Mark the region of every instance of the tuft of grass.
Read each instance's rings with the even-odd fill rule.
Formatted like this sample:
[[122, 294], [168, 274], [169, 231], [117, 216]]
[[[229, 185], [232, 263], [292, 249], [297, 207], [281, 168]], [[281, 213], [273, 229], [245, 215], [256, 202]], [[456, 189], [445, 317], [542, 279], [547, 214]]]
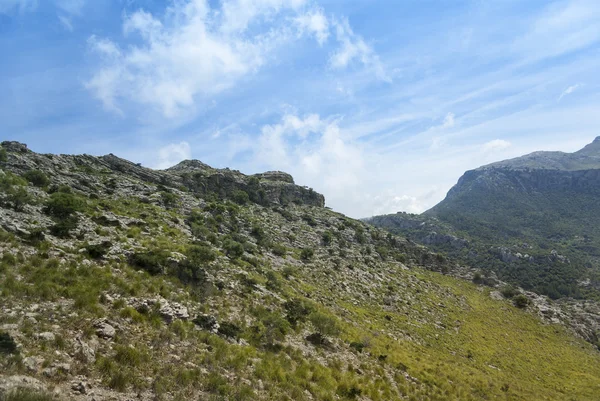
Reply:
[[52, 401], [55, 399], [49, 394], [45, 393], [32, 389], [25, 388], [21, 387], [10, 391], [3, 395], [2, 396], [2, 401]]

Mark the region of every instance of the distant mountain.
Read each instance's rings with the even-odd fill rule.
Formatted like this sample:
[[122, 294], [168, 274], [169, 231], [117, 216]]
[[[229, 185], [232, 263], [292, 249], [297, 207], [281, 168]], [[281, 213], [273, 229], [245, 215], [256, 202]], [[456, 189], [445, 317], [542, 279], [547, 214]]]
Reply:
[[590, 144], [575, 153], [551, 152], [537, 152], [518, 158], [490, 164], [465, 173], [442, 202], [418, 217], [402, 214], [376, 217], [369, 220], [373, 224], [403, 234], [411, 235], [413, 239], [488, 271], [494, 271], [501, 279], [510, 280], [522, 286], [556, 298], [564, 296], [585, 297], [598, 297], [600, 287], [600, 136]]

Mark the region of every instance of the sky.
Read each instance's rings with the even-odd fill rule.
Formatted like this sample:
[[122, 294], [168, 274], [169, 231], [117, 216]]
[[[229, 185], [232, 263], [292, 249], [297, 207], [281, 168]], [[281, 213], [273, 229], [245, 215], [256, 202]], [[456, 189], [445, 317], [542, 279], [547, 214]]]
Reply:
[[401, 211], [420, 213], [439, 202], [467, 169], [539, 150], [576, 151], [600, 134], [600, 1], [596, 0], [347, 0], [0, 0], [0, 139], [24, 141], [34, 152], [101, 155], [111, 153], [152, 168], [165, 169], [185, 159], [198, 159], [214, 167], [235, 169], [247, 174], [279, 169], [293, 175], [297, 184], [309, 186], [326, 196], [326, 206], [356, 218]]

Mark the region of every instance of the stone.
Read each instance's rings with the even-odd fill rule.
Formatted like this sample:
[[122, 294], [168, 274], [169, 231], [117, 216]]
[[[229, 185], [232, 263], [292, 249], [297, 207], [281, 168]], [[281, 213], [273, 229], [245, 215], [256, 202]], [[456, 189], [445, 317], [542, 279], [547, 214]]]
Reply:
[[77, 338], [77, 350], [76, 355], [79, 360], [85, 363], [90, 364], [95, 363], [96, 357], [94, 349], [80, 338]]
[[32, 356], [30, 356], [23, 359], [23, 364], [29, 371], [33, 372], [37, 372], [40, 368], [44, 362], [44, 358]]
[[37, 340], [38, 339], [46, 341], [51, 342], [55, 341], [55, 334], [51, 332], [43, 332], [36, 335]]
[[107, 319], [100, 319], [95, 322], [94, 321], [94, 326], [96, 329], [96, 334], [100, 337], [104, 339], [112, 339], [114, 338], [116, 334], [116, 330], [112, 325], [108, 323]]

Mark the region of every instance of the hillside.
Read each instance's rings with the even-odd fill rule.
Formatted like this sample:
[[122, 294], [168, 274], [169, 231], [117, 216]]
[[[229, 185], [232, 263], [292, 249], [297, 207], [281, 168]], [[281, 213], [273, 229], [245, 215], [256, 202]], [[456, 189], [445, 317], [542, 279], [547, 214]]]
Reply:
[[553, 152], [537, 152], [515, 159], [494, 163], [465, 173], [444, 200], [417, 219], [418, 224], [407, 227], [406, 216], [400, 215], [379, 216], [370, 220], [373, 224], [390, 229], [397, 234], [412, 235], [417, 241], [469, 264], [497, 274], [502, 279], [556, 299], [566, 297], [600, 299], [600, 136], [582, 150], [573, 153]]
[[229, 169], [216, 170], [198, 161], [186, 161], [164, 171], [151, 170], [111, 155], [101, 157], [39, 154], [16, 142], [3, 142], [0, 151], [0, 382], [0, 400], [184, 400], [195, 399], [220, 400], [595, 400], [600, 389], [600, 352], [577, 335], [585, 318], [570, 319], [569, 311], [531, 293], [508, 294], [442, 273], [458, 268], [446, 258], [408, 240], [325, 208], [325, 198], [311, 189], [295, 185], [292, 177], [279, 171], [249, 176]]

